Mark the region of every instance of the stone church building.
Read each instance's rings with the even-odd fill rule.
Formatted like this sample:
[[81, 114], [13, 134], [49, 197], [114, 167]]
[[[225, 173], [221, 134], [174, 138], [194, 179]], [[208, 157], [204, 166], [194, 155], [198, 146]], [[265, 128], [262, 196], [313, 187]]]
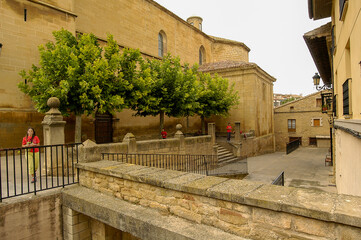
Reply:
[[[18, 89], [17, 84], [23, 80], [18, 73], [22, 70], [28, 70], [32, 64], [38, 65], [39, 59], [38, 46], [53, 40], [52, 32], [63, 28], [73, 33], [94, 33], [101, 43], [105, 43], [107, 33], [111, 33], [121, 47], [134, 48], [139, 49], [144, 57], [161, 59], [168, 51], [174, 56], [179, 56], [183, 62], [200, 63], [200, 71], [218, 74], [234, 83], [240, 96], [240, 104], [232, 110], [227, 118], [216, 117], [208, 120], [216, 123], [217, 132], [223, 132], [228, 122], [240, 122], [242, 132], [254, 132], [255, 138], [262, 138], [262, 143], [269, 151], [274, 151], [273, 88], [273, 84], [276, 80], [254, 63], [249, 63], [249, 54], [250, 50], [244, 43], [207, 35], [202, 30], [202, 17], [190, 17], [185, 21], [173, 13], [152, 0], [110, 0], [106, 1], [92, 0], [64, 0], [60, 1], [50, 0], [0, 0], [0, 136], [0, 148], [20, 146], [20, 141], [25, 133], [28, 126], [34, 127], [42, 140], [42, 127], [41, 122], [44, 115], [36, 112], [30, 99]], [[132, 111], [125, 110], [110, 117], [109, 122], [100, 118], [96, 120], [92, 117], [83, 116], [82, 132], [84, 140], [89, 139], [97, 140], [101, 134], [107, 134], [111, 141], [120, 141], [127, 132], [131, 132], [138, 137], [145, 137], [156, 136], [158, 129], [159, 117], [134, 117]], [[75, 121], [73, 117], [66, 117], [66, 142], [73, 142]], [[165, 118], [165, 127], [171, 135], [177, 122], [186, 126], [186, 119]], [[189, 118], [189, 128], [186, 132], [197, 132], [200, 128], [200, 117]]]

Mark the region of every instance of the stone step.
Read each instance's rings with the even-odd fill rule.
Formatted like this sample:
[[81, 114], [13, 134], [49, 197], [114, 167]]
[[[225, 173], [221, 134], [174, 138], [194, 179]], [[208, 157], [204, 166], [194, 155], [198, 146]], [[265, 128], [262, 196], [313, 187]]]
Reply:
[[230, 151], [223, 147], [217, 144], [216, 143], [218, 155], [218, 164], [221, 166], [234, 162], [238, 160], [238, 158], [233, 155]]

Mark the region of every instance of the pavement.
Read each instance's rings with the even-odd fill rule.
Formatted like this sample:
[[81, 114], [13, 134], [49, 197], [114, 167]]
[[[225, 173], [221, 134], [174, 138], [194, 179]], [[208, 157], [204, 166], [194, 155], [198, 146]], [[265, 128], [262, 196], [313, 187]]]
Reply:
[[327, 192], [337, 193], [336, 185], [332, 182], [333, 166], [325, 166], [324, 160], [328, 150], [327, 148], [301, 147], [288, 155], [284, 152], [277, 152], [248, 158], [248, 171], [249, 175], [244, 178], [245, 179], [253, 181], [257, 181], [267, 183], [272, 183], [273, 180], [279, 176], [282, 171], [284, 171], [285, 182], [285, 186], [297, 187], [313, 189], [316, 189]]

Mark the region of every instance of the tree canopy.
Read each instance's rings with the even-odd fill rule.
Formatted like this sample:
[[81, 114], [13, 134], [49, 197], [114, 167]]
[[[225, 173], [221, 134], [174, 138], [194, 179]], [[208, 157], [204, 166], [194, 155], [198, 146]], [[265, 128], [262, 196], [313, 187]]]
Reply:
[[125, 108], [133, 109], [140, 116], [160, 116], [160, 132], [163, 127], [165, 115], [171, 117], [177, 117], [199, 115], [204, 123], [204, 119], [213, 115], [226, 115], [232, 106], [238, 103], [238, 96], [234, 89], [234, 85], [229, 86], [227, 79], [198, 72], [198, 66], [186, 63], [182, 65], [179, 57], [173, 57], [169, 54], [160, 60], [156, 59], [143, 59], [139, 50], [125, 49], [120, 52], [119, 46], [112, 35], [108, 35], [106, 47], [102, 48], [93, 34], [86, 34], [75, 36], [67, 30], [53, 31], [55, 42], [48, 42], [45, 46], [39, 45], [40, 61], [38, 66], [34, 65], [28, 72], [24, 70], [19, 73], [26, 81], [18, 84], [19, 89], [31, 97], [37, 110], [44, 113], [48, 110], [47, 101], [50, 97], [60, 98], [61, 104], [59, 109], [63, 115], [76, 114], [75, 141], [80, 143], [81, 129], [81, 114], [112, 113], [120, 111]]
[[138, 74], [135, 70], [136, 66], [141, 59], [140, 51], [126, 49], [120, 54], [118, 45], [110, 34], [108, 38], [106, 49], [102, 58], [102, 49], [99, 45], [97, 38], [92, 34], [84, 34], [76, 37], [67, 30], [63, 30], [52, 32], [56, 42], [49, 42], [44, 46], [39, 46], [40, 59], [39, 66], [33, 65], [31, 70], [27, 72], [21, 70], [20, 75], [26, 80], [18, 85], [21, 91], [30, 96], [35, 104], [35, 108], [40, 112], [45, 112], [48, 110], [47, 101], [49, 97], [56, 97], [60, 99], [61, 103], [59, 110], [65, 115], [73, 113], [77, 116], [76, 121], [76, 128], [75, 141], [80, 142], [81, 122], [81, 115], [84, 114], [88, 115], [97, 112], [101, 113], [119, 111], [128, 106], [129, 102], [133, 102], [133, 98], [141, 98], [143, 93], [142, 88], [138, 92], [131, 83], [136, 82], [140, 87], [142, 84], [142, 80], [133, 81], [133, 76]]

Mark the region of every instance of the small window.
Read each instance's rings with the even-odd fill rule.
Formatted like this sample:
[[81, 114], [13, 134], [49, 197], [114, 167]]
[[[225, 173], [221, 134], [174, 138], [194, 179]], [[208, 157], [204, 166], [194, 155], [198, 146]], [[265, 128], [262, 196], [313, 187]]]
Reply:
[[317, 127], [321, 126], [321, 120], [319, 119], [313, 119], [312, 122], [313, 120], [312, 125], [312, 126]]
[[291, 106], [290, 109], [290, 111], [294, 111], [294, 106]]
[[296, 120], [294, 119], [288, 119], [288, 132], [296, 132]]
[[319, 98], [317, 99], [316, 100], [316, 107], [320, 108], [322, 105], [322, 100], [323, 99]]

